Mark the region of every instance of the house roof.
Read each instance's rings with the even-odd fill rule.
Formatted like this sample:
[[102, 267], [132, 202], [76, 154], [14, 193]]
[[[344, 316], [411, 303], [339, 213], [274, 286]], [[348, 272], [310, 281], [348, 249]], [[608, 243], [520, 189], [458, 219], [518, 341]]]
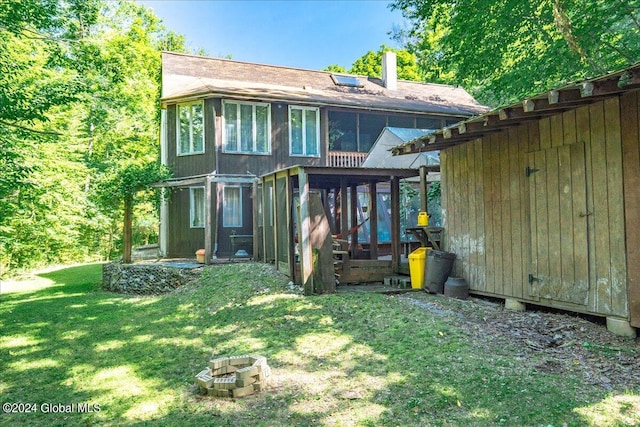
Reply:
[[439, 150], [473, 140], [497, 132], [510, 128], [516, 127], [525, 122], [537, 120], [611, 97], [617, 96], [628, 91], [640, 89], [640, 63], [636, 63], [628, 68], [594, 78], [568, 84], [564, 86], [523, 100], [523, 101], [492, 110], [450, 126], [438, 130], [428, 135], [424, 135], [405, 143], [400, 144], [392, 149], [393, 156]]
[[404, 81], [398, 81], [396, 90], [390, 90], [384, 87], [381, 79], [362, 76], [358, 77], [363, 86], [359, 87], [340, 86], [335, 83], [330, 72], [242, 62], [226, 59], [205, 57], [167, 52], [162, 53], [162, 99], [163, 103], [208, 97], [213, 94], [230, 96], [238, 99], [291, 101], [313, 105], [325, 105], [388, 111], [426, 113], [440, 115], [467, 116], [484, 112], [487, 108], [479, 104], [461, 87]]
[[378, 137], [361, 166], [371, 168], [403, 168], [416, 169], [421, 165], [434, 166], [440, 165], [437, 155], [425, 153], [418, 153], [411, 155], [393, 157], [390, 150], [394, 147], [400, 144], [405, 143], [428, 134], [435, 132], [435, 130], [429, 129], [397, 128], [398, 127], [385, 127]]

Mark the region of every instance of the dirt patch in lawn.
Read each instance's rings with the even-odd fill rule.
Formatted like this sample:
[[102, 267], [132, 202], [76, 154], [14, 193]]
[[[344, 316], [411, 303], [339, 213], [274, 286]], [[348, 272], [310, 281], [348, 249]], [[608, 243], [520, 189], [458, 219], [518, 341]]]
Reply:
[[637, 390], [640, 379], [640, 340], [615, 336], [605, 328], [603, 319], [592, 319], [574, 314], [553, 312], [542, 309], [520, 312], [504, 309], [503, 303], [477, 298], [471, 298], [464, 301], [451, 299], [441, 295], [432, 295], [424, 293], [404, 294], [397, 298], [409, 304], [420, 306], [432, 314], [451, 317], [459, 325], [464, 325], [465, 332], [474, 346], [486, 349], [488, 354], [502, 354], [506, 351], [513, 352], [520, 362], [531, 364], [537, 371], [549, 373], [580, 372], [586, 382], [610, 391]]

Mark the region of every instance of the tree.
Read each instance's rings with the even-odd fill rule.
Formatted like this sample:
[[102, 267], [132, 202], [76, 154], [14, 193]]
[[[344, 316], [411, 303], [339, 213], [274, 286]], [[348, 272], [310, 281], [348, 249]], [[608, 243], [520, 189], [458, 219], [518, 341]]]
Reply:
[[[21, 0], [0, 3], [0, 267], [24, 268], [39, 264], [77, 260], [98, 255], [109, 256], [112, 252], [121, 248], [123, 239], [118, 238], [123, 213], [122, 206], [104, 198], [106, 178], [120, 175], [131, 176], [131, 168], [157, 161], [160, 108], [160, 50], [185, 51], [183, 36], [165, 30], [158, 18], [148, 9], [129, 1], [108, 2], [101, 0]], [[156, 198], [153, 192], [139, 192], [132, 201], [145, 206], [145, 211], [152, 211]], [[149, 229], [149, 221], [145, 219], [144, 229]]]
[[131, 263], [132, 229], [133, 213], [136, 196], [144, 190], [149, 190], [149, 186], [170, 177], [172, 171], [156, 162], [148, 162], [146, 163], [124, 163], [118, 168], [112, 168], [109, 173], [102, 176], [102, 180], [99, 184], [97, 194], [104, 205], [117, 206], [123, 205], [123, 262]]
[[397, 61], [397, 68], [398, 78], [403, 80], [418, 81], [422, 80], [420, 72], [414, 55], [406, 50], [400, 50], [391, 48], [382, 44], [377, 52], [370, 51], [355, 61], [352, 66], [349, 72], [353, 74], [375, 77], [381, 77], [382, 73], [382, 57], [385, 52], [391, 51], [396, 53]]
[[324, 69], [324, 71], [334, 72], [337, 73], [346, 73], [346, 69], [343, 66], [335, 64], [330, 64], [329, 66]]
[[628, 65], [640, 58], [640, 4], [624, 0], [592, 0], [587, 2], [575, 0], [544, 0], [537, 2], [514, 0], [396, 0], [391, 7], [401, 10], [410, 23], [410, 30], [397, 32], [395, 38], [405, 40], [407, 49], [417, 55], [420, 66], [426, 76], [434, 77], [446, 83], [460, 84], [472, 92], [482, 103], [503, 104], [572, 81]]

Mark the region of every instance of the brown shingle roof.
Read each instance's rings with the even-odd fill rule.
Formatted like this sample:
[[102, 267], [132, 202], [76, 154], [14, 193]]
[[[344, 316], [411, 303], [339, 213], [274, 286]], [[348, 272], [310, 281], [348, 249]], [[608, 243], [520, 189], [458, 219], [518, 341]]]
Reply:
[[313, 104], [340, 106], [378, 110], [416, 112], [467, 116], [484, 112], [488, 109], [480, 105], [462, 88], [448, 85], [398, 81], [397, 90], [386, 89], [379, 78], [359, 77], [363, 84], [361, 88], [339, 86], [334, 83], [329, 72], [250, 63], [218, 58], [210, 58], [176, 53], [164, 52], [162, 56], [162, 98], [165, 102], [212, 94], [263, 100], [282, 100]]

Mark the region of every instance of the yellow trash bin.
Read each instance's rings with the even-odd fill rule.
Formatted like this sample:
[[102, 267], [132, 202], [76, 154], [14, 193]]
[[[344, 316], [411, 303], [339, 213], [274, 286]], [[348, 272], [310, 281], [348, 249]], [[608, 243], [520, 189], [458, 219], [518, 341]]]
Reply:
[[422, 289], [424, 284], [425, 270], [426, 259], [426, 255], [427, 247], [421, 247], [408, 254], [411, 283], [413, 289]]

